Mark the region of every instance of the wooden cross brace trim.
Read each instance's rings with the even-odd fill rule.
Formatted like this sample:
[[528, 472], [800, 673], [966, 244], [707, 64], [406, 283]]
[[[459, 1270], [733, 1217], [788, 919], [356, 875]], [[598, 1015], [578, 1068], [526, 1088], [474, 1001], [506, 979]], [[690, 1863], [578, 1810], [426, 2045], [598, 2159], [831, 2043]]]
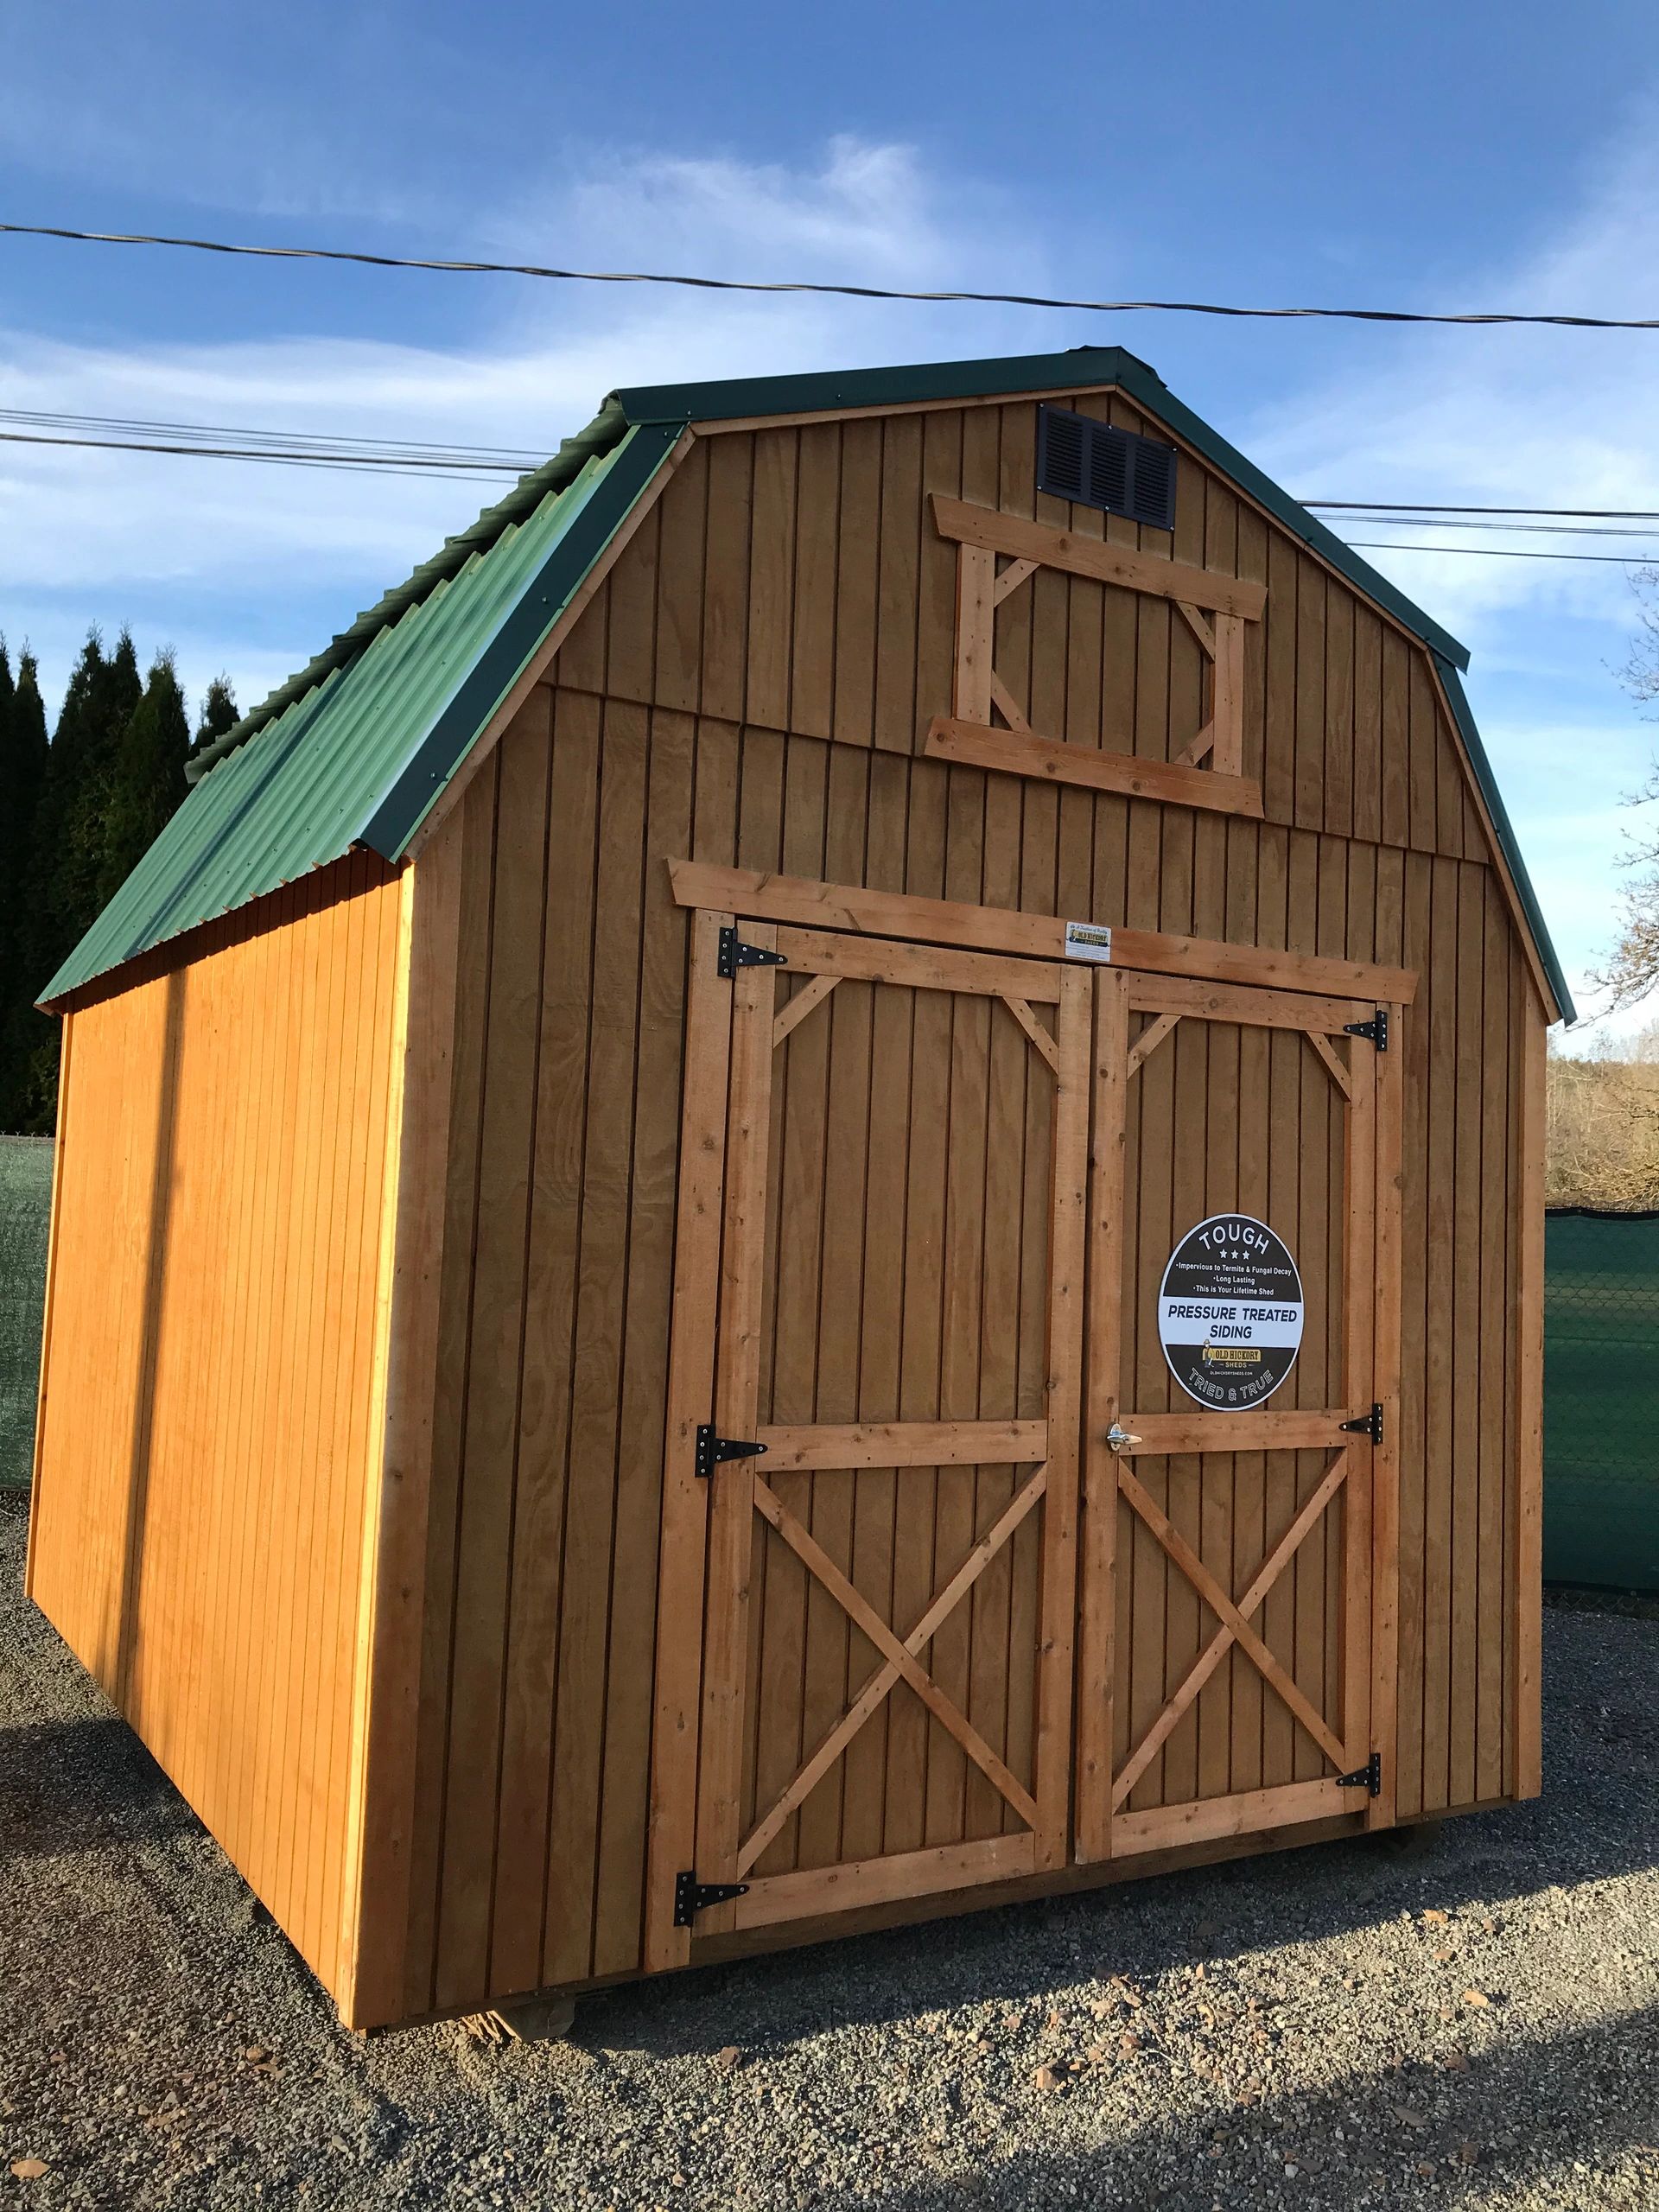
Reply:
[[1341, 1451], [1239, 1601], [1230, 1599], [1128, 1468], [1120, 1460], [1116, 1470], [1119, 1490], [1219, 1620], [1220, 1627], [1114, 1780], [1113, 1808], [1120, 1807], [1234, 1641], [1239, 1643], [1290, 1711], [1338, 1770], [1345, 1764], [1344, 1747], [1249, 1623], [1249, 1616], [1258, 1611], [1282, 1570], [1332, 1502], [1347, 1474], [1348, 1456]]
[[[994, 669], [995, 608], [1046, 564], [1167, 599], [1182, 617], [1204, 655], [1206, 700], [1202, 727], [1169, 765], [1193, 768], [1207, 759], [1216, 775], [1242, 775], [1245, 621], [1260, 619], [1265, 596], [1261, 586], [1221, 576], [1158, 556], [1143, 555], [935, 495], [935, 518], [940, 533], [958, 542], [957, 658], [954, 715], [961, 721], [994, 728], [995, 716], [1018, 735], [1036, 735], [1023, 710]], [[1006, 556], [1009, 564], [998, 574], [998, 557]]]
[[754, 1865], [790, 1816], [901, 1678], [908, 1684], [1033, 1830], [1039, 1825], [1039, 1807], [1004, 1764], [923, 1669], [916, 1657], [1045, 1493], [1048, 1468], [1039, 1465], [902, 1643], [764, 1482], [754, 1480], [754, 1505], [886, 1659], [742, 1843], [736, 1862], [740, 1879]]

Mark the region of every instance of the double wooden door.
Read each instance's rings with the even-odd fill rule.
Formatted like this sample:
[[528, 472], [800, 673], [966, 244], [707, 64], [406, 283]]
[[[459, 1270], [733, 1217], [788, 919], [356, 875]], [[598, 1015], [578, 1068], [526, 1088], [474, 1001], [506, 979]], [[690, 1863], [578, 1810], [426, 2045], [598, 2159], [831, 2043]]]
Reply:
[[[1370, 1758], [1372, 1439], [1345, 1425], [1370, 1414], [1376, 1340], [1376, 1050], [1344, 1032], [1373, 1011], [1343, 1002], [702, 916], [694, 937], [658, 1682], [652, 1953], [664, 1964], [701, 1938], [1366, 1806], [1348, 1777]], [[1300, 1350], [1270, 1404], [1220, 1412], [1185, 1394], [1162, 1357], [1157, 1322], [1163, 1267], [1184, 1231], [1224, 1210], [1274, 1224], [1306, 1278]]]

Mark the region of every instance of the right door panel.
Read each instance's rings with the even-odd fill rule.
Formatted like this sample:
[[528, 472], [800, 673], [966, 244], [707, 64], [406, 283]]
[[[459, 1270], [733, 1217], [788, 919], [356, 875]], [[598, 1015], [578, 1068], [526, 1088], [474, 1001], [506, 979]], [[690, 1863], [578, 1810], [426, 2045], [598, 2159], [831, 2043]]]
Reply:
[[[1377, 1109], [1383, 1055], [1372, 1038], [1348, 1030], [1374, 1020], [1374, 1007], [1285, 992], [1236, 988], [1119, 972], [1099, 977], [1091, 1299], [1090, 1445], [1082, 1588], [1077, 1855], [1087, 1861], [1369, 1808], [1376, 1540], [1392, 1530], [1373, 1510], [1379, 1459], [1368, 1427], [1380, 1382]], [[1382, 1312], [1381, 1341], [1385, 1357], [1395, 1323]]]

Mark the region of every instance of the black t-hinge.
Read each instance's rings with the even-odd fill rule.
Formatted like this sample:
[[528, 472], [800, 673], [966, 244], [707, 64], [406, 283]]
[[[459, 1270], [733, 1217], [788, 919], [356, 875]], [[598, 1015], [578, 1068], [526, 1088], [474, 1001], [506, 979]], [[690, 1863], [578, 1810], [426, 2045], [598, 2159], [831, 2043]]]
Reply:
[[1378, 1008], [1372, 1020], [1344, 1025], [1344, 1033], [1370, 1039], [1380, 1053], [1389, 1050], [1389, 1020], [1387, 1008]]
[[741, 968], [752, 966], [779, 967], [789, 964], [785, 956], [775, 950], [750, 944], [741, 939], [735, 927], [728, 925], [721, 928], [719, 933], [717, 953], [717, 972], [723, 979], [733, 980]]
[[1382, 1764], [1380, 1752], [1373, 1751], [1366, 1765], [1351, 1773], [1337, 1777], [1338, 1786], [1346, 1789], [1364, 1788], [1372, 1797], [1380, 1796], [1382, 1787]]
[[1369, 1414], [1340, 1423], [1343, 1432], [1366, 1435], [1375, 1446], [1380, 1446], [1383, 1440], [1383, 1409], [1380, 1403], [1373, 1403]]
[[673, 1921], [676, 1927], [692, 1927], [696, 1914], [707, 1908], [729, 1902], [747, 1893], [749, 1885], [745, 1883], [699, 1883], [693, 1870], [683, 1870], [676, 1875]]
[[696, 1475], [705, 1479], [711, 1477], [718, 1463], [764, 1454], [768, 1448], [760, 1441], [734, 1440], [720, 1436], [713, 1424], [702, 1424], [696, 1428], [694, 1465]]

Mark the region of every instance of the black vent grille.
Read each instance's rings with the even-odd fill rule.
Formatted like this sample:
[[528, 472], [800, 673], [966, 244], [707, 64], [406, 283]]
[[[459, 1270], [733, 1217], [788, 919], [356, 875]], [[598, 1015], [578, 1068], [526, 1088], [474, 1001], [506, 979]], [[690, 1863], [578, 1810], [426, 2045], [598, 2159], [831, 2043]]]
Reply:
[[1055, 406], [1039, 409], [1038, 490], [1067, 500], [1088, 505], [1152, 527], [1173, 530], [1177, 454], [1174, 448]]

